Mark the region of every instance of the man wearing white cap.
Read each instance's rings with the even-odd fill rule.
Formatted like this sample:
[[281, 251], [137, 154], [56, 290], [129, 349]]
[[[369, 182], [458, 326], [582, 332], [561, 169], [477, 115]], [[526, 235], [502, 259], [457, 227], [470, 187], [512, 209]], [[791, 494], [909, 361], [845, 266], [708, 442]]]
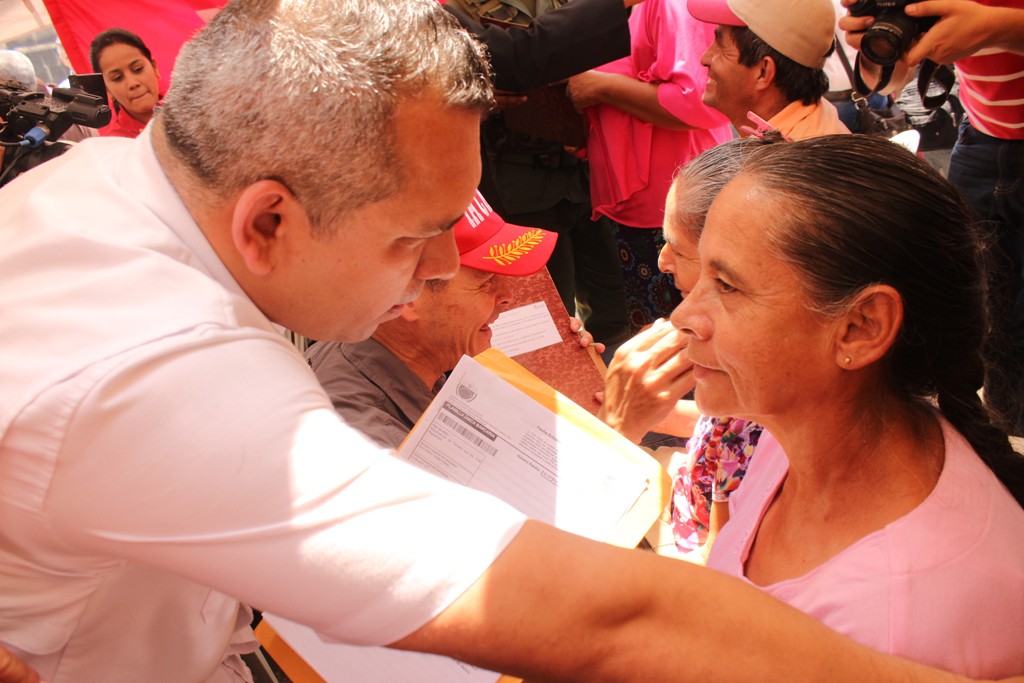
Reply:
[[694, 17], [704, 22], [718, 24], [715, 40], [702, 55], [701, 63], [708, 68], [709, 79], [703, 99], [704, 103], [723, 112], [742, 135], [752, 124], [748, 114], [752, 113], [791, 139], [801, 139], [821, 135], [850, 132], [839, 119], [834, 106], [822, 97], [828, 90], [828, 80], [823, 71], [826, 59], [833, 51], [836, 16], [830, 0], [688, 0], [688, 9]]
[[430, 280], [419, 297], [404, 307], [398, 317], [380, 325], [370, 339], [354, 343], [320, 342], [311, 347], [305, 357], [344, 421], [383, 447], [397, 448], [444, 383], [444, 373], [452, 369], [463, 355], [475, 355], [490, 347], [491, 325], [508, 302], [511, 289], [510, 277], [530, 275], [544, 267], [558, 238], [557, 233], [505, 223], [478, 191], [469, 208], [453, 228], [461, 267], [452, 280]]

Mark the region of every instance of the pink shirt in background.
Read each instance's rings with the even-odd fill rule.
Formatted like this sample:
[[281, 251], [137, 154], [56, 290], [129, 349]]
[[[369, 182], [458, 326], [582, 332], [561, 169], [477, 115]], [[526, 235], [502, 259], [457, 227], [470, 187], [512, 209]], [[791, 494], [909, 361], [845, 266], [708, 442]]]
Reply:
[[[905, 516], [863, 538], [803, 576], [760, 588], [834, 629], [872, 648], [977, 678], [999, 678], [1024, 673], [1024, 511], [958, 432], [941, 417], [946, 450], [944, 467], [936, 487], [921, 505]], [[746, 561], [763, 515], [788, 472], [788, 459], [777, 441], [765, 431], [742, 486], [730, 499], [731, 517], [715, 541], [708, 566], [742, 578]], [[842, 457], [842, 448], [835, 449], [836, 457]]]
[[661, 105], [679, 119], [698, 129], [673, 131], [644, 122], [610, 105], [598, 105], [587, 109], [589, 124], [588, 156], [591, 167], [591, 192], [595, 218], [602, 214], [628, 227], [661, 227], [666, 197], [674, 170], [703, 151], [733, 137], [725, 116], [701, 102], [707, 79], [707, 70], [700, 63], [700, 56], [714, 39], [714, 26], [697, 21], [690, 16], [683, 0], [646, 0], [634, 7], [629, 22], [631, 34], [631, 55], [600, 67], [600, 71], [623, 74], [642, 81], [659, 84], [658, 97]]

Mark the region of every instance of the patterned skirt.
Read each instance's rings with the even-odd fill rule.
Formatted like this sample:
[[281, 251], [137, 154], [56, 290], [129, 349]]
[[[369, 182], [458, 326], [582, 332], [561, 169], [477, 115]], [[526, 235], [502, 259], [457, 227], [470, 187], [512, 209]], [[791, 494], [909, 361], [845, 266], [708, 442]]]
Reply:
[[681, 302], [682, 298], [670, 275], [660, 272], [658, 265], [658, 257], [665, 242], [661, 228], [635, 228], [615, 223], [617, 244], [622, 268], [628, 319], [633, 334], [660, 318], [667, 318]]

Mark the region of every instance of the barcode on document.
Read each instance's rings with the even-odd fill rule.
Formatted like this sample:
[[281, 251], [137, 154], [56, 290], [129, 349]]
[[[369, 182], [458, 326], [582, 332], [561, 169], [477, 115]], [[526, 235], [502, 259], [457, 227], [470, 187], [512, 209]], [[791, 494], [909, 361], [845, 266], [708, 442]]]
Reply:
[[439, 413], [439, 417], [443, 424], [454, 429], [459, 434], [490, 455], [495, 455], [498, 449], [476, 434], [470, 429], [463, 425], [453, 418], [443, 413]]

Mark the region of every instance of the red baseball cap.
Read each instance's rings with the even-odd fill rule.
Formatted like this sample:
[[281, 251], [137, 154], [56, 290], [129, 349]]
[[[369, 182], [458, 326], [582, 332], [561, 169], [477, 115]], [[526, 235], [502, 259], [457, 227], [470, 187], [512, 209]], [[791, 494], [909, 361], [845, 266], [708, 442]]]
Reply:
[[557, 233], [535, 228], [513, 225], [505, 222], [489, 205], [478, 190], [469, 207], [453, 228], [462, 265], [480, 270], [504, 275], [521, 276], [533, 274], [545, 266], [553, 250], [557, 237]]

